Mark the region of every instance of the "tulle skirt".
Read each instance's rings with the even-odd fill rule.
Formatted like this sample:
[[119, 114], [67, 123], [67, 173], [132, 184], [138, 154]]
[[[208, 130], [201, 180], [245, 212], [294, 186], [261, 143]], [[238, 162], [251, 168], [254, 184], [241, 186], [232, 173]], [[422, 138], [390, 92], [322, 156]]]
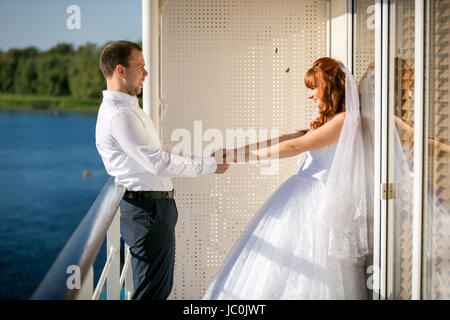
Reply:
[[294, 175], [281, 185], [259, 210], [228, 255], [221, 269], [206, 292], [204, 299], [255, 299], [259, 300], [320, 299], [367, 299], [366, 281], [363, 264], [356, 264], [352, 262], [334, 259], [328, 253], [328, 234], [322, 224], [317, 223], [316, 215], [320, 202], [325, 198], [323, 182]]

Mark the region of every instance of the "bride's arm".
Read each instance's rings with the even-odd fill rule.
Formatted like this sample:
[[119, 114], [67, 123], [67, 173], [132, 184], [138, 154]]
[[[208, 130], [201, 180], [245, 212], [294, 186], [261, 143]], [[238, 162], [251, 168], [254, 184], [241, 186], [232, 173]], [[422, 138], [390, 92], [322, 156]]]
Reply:
[[[394, 115], [394, 122], [398, 130], [402, 146], [409, 149], [411, 148], [411, 142], [414, 141], [414, 128], [405, 123], [402, 119]], [[432, 137], [428, 137], [428, 142], [429, 146], [428, 151], [428, 156], [432, 157], [433, 156], [438, 156], [444, 158], [450, 158], [450, 146]]]
[[308, 129], [302, 129], [304, 130], [299, 130], [293, 133], [280, 135], [280, 136], [265, 141], [261, 141], [256, 143], [247, 145], [243, 147], [234, 149], [222, 149], [214, 152], [211, 156], [215, 156], [218, 161], [222, 161], [222, 163], [227, 163], [246, 162], [252, 160], [259, 160], [256, 155], [253, 151], [260, 150], [263, 152], [265, 148], [269, 148], [275, 145], [283, 142], [301, 137], [307, 133]]
[[263, 142], [258, 142], [253, 144], [247, 145], [238, 149], [251, 150], [259, 150], [264, 148], [265, 147], [269, 147], [283, 142], [301, 137], [307, 133], [308, 129], [302, 129], [304, 130], [299, 130], [293, 133], [280, 135], [279, 137], [270, 139]]
[[233, 162], [246, 162], [250, 160], [260, 160], [282, 158], [295, 156], [304, 152], [321, 148], [337, 142], [339, 138], [340, 133], [345, 117], [345, 113], [343, 112], [332, 117], [334, 118], [319, 128], [306, 135], [304, 130], [298, 131], [298, 135], [290, 135], [280, 136], [278, 143], [273, 143], [274, 139], [266, 141], [266, 145], [259, 143], [231, 150], [227, 150], [226, 159], [228, 163]]

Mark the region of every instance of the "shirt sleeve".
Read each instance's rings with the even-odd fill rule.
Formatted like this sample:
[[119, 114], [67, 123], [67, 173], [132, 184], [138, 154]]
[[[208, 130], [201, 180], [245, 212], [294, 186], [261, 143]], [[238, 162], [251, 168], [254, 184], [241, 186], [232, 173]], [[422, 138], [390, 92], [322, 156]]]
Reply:
[[195, 177], [204, 174], [214, 173], [218, 167], [214, 157], [188, 156], [180, 156], [176, 154], [167, 153], [160, 148], [159, 141], [152, 141], [151, 135], [147, 132], [141, 119], [130, 112], [120, 112], [111, 119], [111, 134], [121, 147], [126, 154], [137, 162], [154, 175], [169, 177]]

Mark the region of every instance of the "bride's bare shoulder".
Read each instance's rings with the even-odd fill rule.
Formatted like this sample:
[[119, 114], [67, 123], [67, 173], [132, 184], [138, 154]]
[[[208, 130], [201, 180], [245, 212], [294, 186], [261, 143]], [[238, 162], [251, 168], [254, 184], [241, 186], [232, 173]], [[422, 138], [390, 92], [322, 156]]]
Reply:
[[345, 118], [345, 116], [346, 112], [344, 111], [345, 112], [340, 112], [335, 114], [329, 121], [342, 122]]
[[328, 119], [326, 123], [317, 129], [307, 130], [308, 133], [327, 131], [332, 128], [336, 127], [340, 128], [343, 124], [345, 117], [345, 112], [341, 112], [334, 115], [329, 119]]
[[340, 126], [338, 127], [342, 126], [343, 123], [345, 118], [345, 112], [339, 112], [334, 115], [326, 122], [324, 126], [329, 127]]

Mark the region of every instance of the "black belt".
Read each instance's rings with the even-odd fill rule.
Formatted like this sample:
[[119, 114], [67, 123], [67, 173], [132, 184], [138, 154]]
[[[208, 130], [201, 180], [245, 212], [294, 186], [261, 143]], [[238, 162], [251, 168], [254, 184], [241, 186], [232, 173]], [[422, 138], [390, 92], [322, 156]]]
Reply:
[[175, 195], [175, 190], [169, 191], [129, 191], [127, 190], [124, 195], [124, 198], [129, 199], [144, 200], [150, 200], [169, 199], [173, 199]]

